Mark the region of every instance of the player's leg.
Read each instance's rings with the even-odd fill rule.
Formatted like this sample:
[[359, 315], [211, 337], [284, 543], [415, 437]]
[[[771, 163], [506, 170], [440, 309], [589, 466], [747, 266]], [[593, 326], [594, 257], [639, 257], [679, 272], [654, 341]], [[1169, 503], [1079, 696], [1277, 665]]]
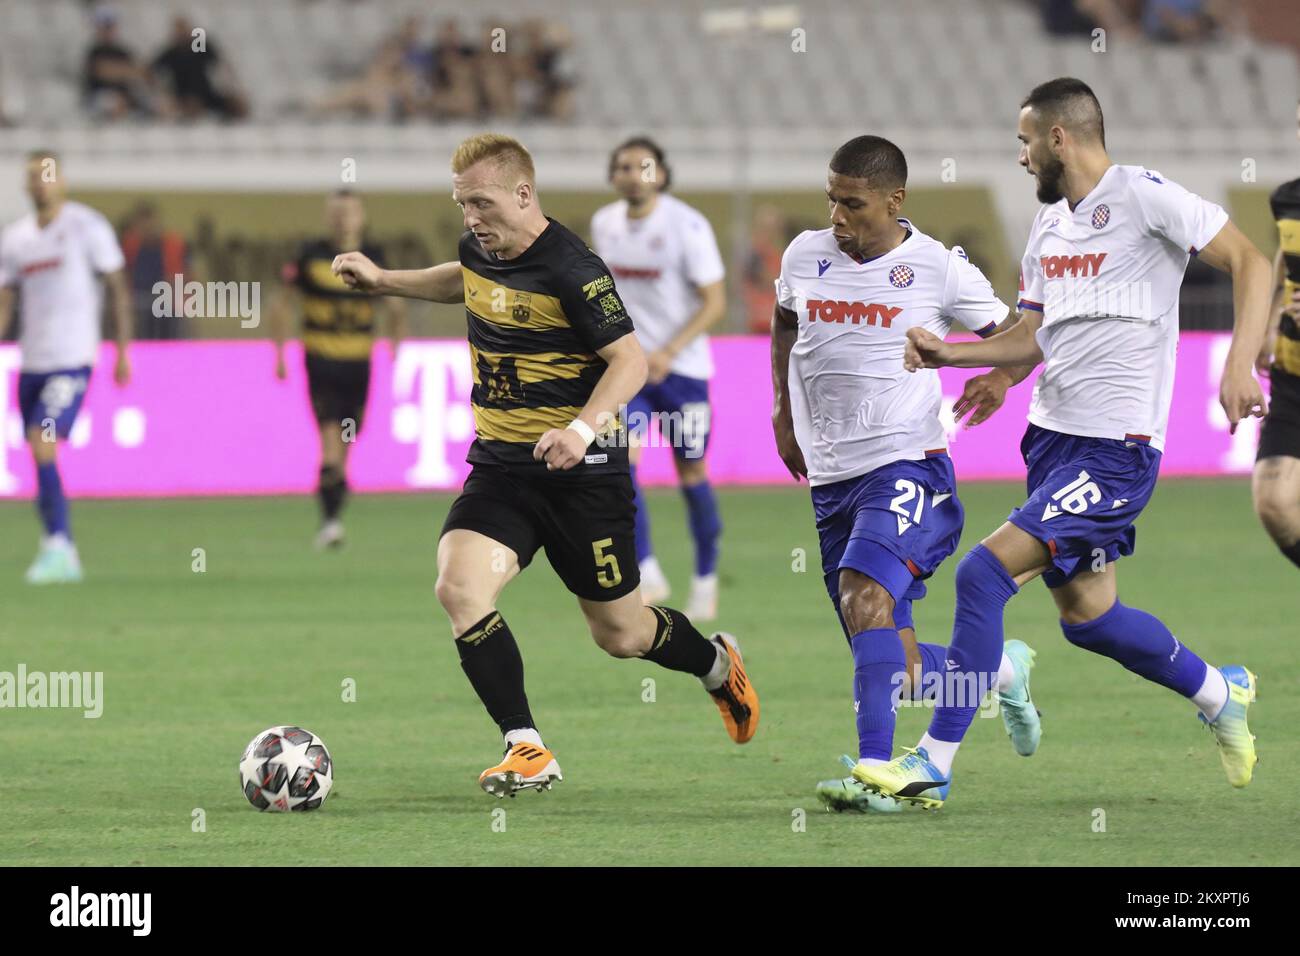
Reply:
[[438, 546], [438, 576], [434, 591], [449, 620], [461, 665], [474, 690], [504, 737], [506, 752], [504, 760], [480, 774], [479, 783], [486, 791], [502, 798], [521, 789], [546, 789], [562, 776], [552, 754], [545, 747], [535, 725], [526, 696], [522, 655], [510, 627], [495, 605], [505, 585], [529, 563], [538, 545], [528, 488], [495, 470], [475, 468], [450, 510]]
[[690, 674], [698, 678], [715, 701], [729, 734], [736, 743], [747, 743], [757, 731], [760, 714], [759, 699], [748, 677], [738, 643], [734, 636], [724, 632], [717, 632], [707, 639], [680, 610], [661, 606], [646, 606], [637, 588], [621, 596], [606, 601], [579, 595], [579, 603], [593, 638], [600, 647], [612, 656], [620, 658], [641, 657], [667, 669]]
[[646, 606], [639, 587], [639, 570], [635, 557], [635, 529], [632, 508], [633, 491], [629, 477], [616, 474], [589, 480], [550, 482], [545, 488], [547, 503], [542, 522], [544, 546], [551, 565], [578, 600], [595, 642], [609, 654], [621, 658], [642, 657], [665, 668], [697, 676], [715, 700], [730, 735], [738, 744], [748, 741], [758, 728], [759, 699], [748, 679], [735, 637], [720, 632], [707, 639], [680, 610], [658, 605]]
[[87, 386], [90, 368], [83, 368], [51, 373], [22, 373], [19, 382], [19, 405], [37, 476], [37, 506], [44, 532], [38, 554], [25, 575], [29, 583], [56, 583], [81, 581], [82, 569], [71, 531], [68, 503], [58, 466], [58, 441], [69, 437]]
[[1133, 673], [1172, 690], [1191, 701], [1215, 733], [1229, 781], [1238, 788], [1249, 783], [1256, 760], [1253, 741], [1246, 724], [1246, 710], [1254, 695], [1255, 679], [1244, 667], [1236, 666], [1219, 669], [1212, 667], [1178, 639], [1160, 619], [1140, 609], [1125, 606], [1118, 598], [1114, 562], [1109, 562], [1097, 571], [1085, 570], [1050, 590], [1059, 611], [1062, 631], [1070, 644], [1113, 659]]
[[315, 542], [316, 549], [337, 548], [344, 544], [344, 533], [340, 518], [347, 491], [346, 474], [347, 445], [343, 439], [343, 423], [336, 418], [328, 418], [318, 422], [320, 446], [320, 461], [317, 494], [320, 509], [321, 523]]
[[630, 473], [634, 492], [636, 547], [636, 558], [640, 571], [642, 593], [647, 603], [658, 603], [668, 599], [671, 589], [664, 573], [654, 553], [651, 535], [650, 516], [637, 474], [644, 443], [648, 440], [650, 419], [653, 409], [654, 386], [646, 386], [628, 404], [628, 446]]
[[720, 538], [723, 528], [715, 493], [709, 481], [705, 457], [710, 434], [711, 408], [708, 399], [708, 381], [670, 373], [660, 387], [667, 396], [666, 405], [680, 423], [677, 440], [673, 442], [674, 460], [681, 490], [685, 500], [694, 553], [694, 570], [687, 612], [693, 620], [706, 621], [716, 618], [718, 598], [717, 564]]
[[[1272, 540], [1287, 558], [1300, 568], [1300, 457], [1280, 454], [1274, 454], [1257, 460], [1252, 477], [1252, 494], [1256, 513]], [[1300, 456], [1300, 426], [1296, 426], [1294, 450]]]

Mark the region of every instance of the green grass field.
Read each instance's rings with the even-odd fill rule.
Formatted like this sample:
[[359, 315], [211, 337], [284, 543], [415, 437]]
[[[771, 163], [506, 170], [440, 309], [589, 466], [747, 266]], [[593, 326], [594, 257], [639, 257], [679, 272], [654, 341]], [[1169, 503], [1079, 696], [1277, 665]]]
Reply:
[[[21, 583], [38, 532], [30, 504], [0, 505], [0, 671], [103, 671], [105, 711], [98, 720], [67, 709], [0, 710], [0, 863], [37, 865], [412, 864], [978, 864], [1300, 864], [1300, 813], [1293, 788], [1300, 768], [1297, 575], [1257, 528], [1244, 482], [1168, 481], [1141, 520], [1138, 555], [1121, 563], [1121, 598], [1162, 616], [1186, 643], [1214, 663], [1245, 662], [1261, 677], [1261, 699], [1251, 714], [1262, 757], [1251, 788], [1228, 787], [1211, 737], [1185, 701], [1063, 641], [1046, 589], [1035, 583], [1011, 603], [1007, 631], [1040, 650], [1033, 690], [1045, 717], [1043, 744], [1033, 759], [1016, 757], [997, 719], [976, 721], [957, 764], [953, 795], [941, 811], [869, 817], [825, 814], [811, 792], [818, 779], [839, 775], [837, 756], [855, 747], [849, 654], [822, 588], [807, 487], [732, 491], [722, 497], [725, 524], [722, 626], [739, 634], [764, 705], [756, 740], [736, 748], [698, 682], [645, 663], [609, 660], [590, 641], [577, 608], [542, 558], [510, 587], [501, 606], [523, 648], [533, 711], [567, 778], [553, 792], [497, 802], [477, 790], [476, 775], [500, 754], [500, 739], [465, 681], [433, 592], [435, 539], [450, 496], [358, 497], [348, 513], [351, 546], [337, 555], [310, 551], [315, 505], [309, 498], [75, 503], [73, 517], [88, 578], [81, 586], [37, 590]], [[237, 758], [253, 734], [280, 723], [299, 723], [324, 737], [336, 761], [336, 788], [321, 813], [259, 814], [247, 805], [237, 785]], [[682, 598], [690, 569], [680, 498], [667, 490], [650, 495], [659, 553]], [[966, 485], [967, 549], [999, 523], [1020, 495], [1012, 485]], [[953, 606], [951, 560], [934, 579], [916, 618], [922, 638], [947, 643]], [[905, 708], [900, 719], [898, 745], [913, 745], [929, 712]], [[807, 551], [807, 573], [792, 570], [795, 548]], [[195, 548], [204, 548], [206, 572], [192, 571]], [[346, 678], [355, 680], [356, 702], [341, 700]], [[645, 678], [655, 679], [655, 701], [643, 701]], [[194, 810], [204, 812], [205, 830], [194, 832]]]

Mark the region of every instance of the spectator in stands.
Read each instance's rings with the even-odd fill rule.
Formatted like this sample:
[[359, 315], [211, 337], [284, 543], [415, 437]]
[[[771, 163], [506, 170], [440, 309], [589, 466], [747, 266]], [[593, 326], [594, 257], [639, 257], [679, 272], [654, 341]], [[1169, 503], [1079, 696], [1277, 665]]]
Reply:
[[1141, 11], [1142, 0], [1038, 0], [1044, 28], [1052, 36], [1090, 35], [1096, 28], [1103, 28], [1111, 38], [1134, 38], [1141, 36], [1138, 21]]
[[147, 112], [144, 93], [145, 73], [135, 56], [118, 38], [117, 15], [110, 7], [100, 6], [94, 12], [95, 39], [86, 54], [83, 70], [83, 91], [86, 108], [97, 118], [108, 120], [118, 120], [134, 114]]
[[381, 42], [372, 60], [361, 77], [347, 82], [313, 106], [311, 112], [316, 115], [345, 112], [364, 117], [407, 119], [424, 109], [429, 103], [432, 92], [433, 50], [420, 40], [420, 19], [413, 16], [407, 18], [396, 32]]
[[743, 276], [747, 330], [753, 334], [768, 335], [775, 305], [775, 280], [780, 273], [782, 254], [787, 244], [787, 224], [784, 215], [778, 207], [764, 204], [755, 209], [751, 231], [751, 245]]
[[1142, 26], [1147, 37], [1153, 40], [1167, 42], [1196, 43], [1214, 38], [1219, 26], [1216, 12], [1207, 0], [1146, 0], [1142, 15]]
[[154, 79], [163, 83], [166, 89], [162, 108], [166, 115], [191, 120], [213, 114], [225, 120], [239, 119], [247, 114], [246, 99], [240, 94], [234, 72], [205, 31], [196, 37], [187, 18], [174, 17], [171, 42], [154, 60], [151, 68]]
[[478, 66], [476, 49], [462, 38], [457, 21], [449, 18], [440, 25], [433, 51], [433, 74], [431, 106], [434, 117], [438, 119], [467, 119], [477, 117], [480, 111], [480, 99], [477, 80]]
[[[174, 339], [180, 337], [180, 318], [155, 317], [153, 307], [156, 296], [153, 290], [156, 283], [164, 281], [171, 290], [176, 288], [175, 276], [187, 274], [189, 256], [185, 240], [179, 233], [163, 229], [156, 206], [148, 201], [143, 201], [132, 210], [121, 233], [121, 244], [131, 285], [137, 339]], [[172, 316], [182, 315], [182, 303], [172, 302]]]
[[507, 29], [499, 18], [483, 20], [481, 44], [477, 51], [477, 74], [479, 88], [481, 116], [485, 117], [515, 119], [518, 114], [517, 80], [523, 60], [519, 46], [523, 39], [522, 30]]
[[520, 62], [519, 78], [527, 90], [525, 112], [532, 117], [557, 120], [570, 119], [573, 111], [573, 89], [576, 82], [569, 31], [560, 23], [549, 24], [542, 20], [530, 20], [523, 25], [524, 53]]

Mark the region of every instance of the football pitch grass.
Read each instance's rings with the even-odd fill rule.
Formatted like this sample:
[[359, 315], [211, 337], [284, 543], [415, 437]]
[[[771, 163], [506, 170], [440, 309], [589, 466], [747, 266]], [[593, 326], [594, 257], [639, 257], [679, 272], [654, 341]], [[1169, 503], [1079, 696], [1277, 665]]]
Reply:
[[[823, 590], [807, 486], [725, 491], [721, 627], [739, 635], [764, 708], [757, 737], [742, 748], [729, 742], [714, 705], [693, 678], [602, 654], [542, 555], [508, 589], [500, 607], [522, 645], [532, 709], [566, 776], [553, 791], [499, 802], [477, 789], [477, 773], [500, 758], [500, 738], [467, 684], [433, 592], [436, 535], [450, 495], [356, 497], [348, 511], [349, 548], [336, 554], [310, 551], [316, 511], [310, 498], [77, 502], [72, 516], [88, 578], [82, 585], [35, 589], [21, 583], [38, 532], [30, 503], [0, 505], [0, 671], [103, 671], [103, 714], [94, 720], [73, 709], [0, 709], [0, 863], [11, 865], [655, 864], [952, 865], [984, 864], [1243, 865], [1300, 863], [1299, 736], [1300, 578], [1257, 527], [1244, 481], [1164, 481], [1140, 523], [1137, 555], [1120, 563], [1120, 599], [1162, 616], [1182, 640], [1213, 663], [1245, 663], [1261, 677], [1260, 700], [1250, 713], [1261, 756], [1253, 785], [1239, 792], [1228, 786], [1212, 739], [1186, 701], [1064, 641], [1044, 586], [1033, 583], [1009, 605], [1007, 632], [1039, 650], [1032, 690], [1044, 716], [1041, 750], [1030, 760], [1015, 755], [998, 719], [976, 719], [957, 763], [952, 795], [941, 811], [871, 816], [826, 814], [812, 793], [817, 780], [841, 775], [837, 755], [855, 750], [850, 656]], [[237, 758], [255, 733], [276, 724], [301, 724], [324, 738], [336, 762], [335, 788], [321, 812], [258, 814], [239, 792]], [[680, 497], [666, 489], [649, 494], [657, 549], [677, 591], [669, 604], [683, 604], [691, 559]], [[965, 551], [1000, 523], [1021, 493], [1011, 484], [967, 484]], [[921, 639], [947, 644], [953, 609], [953, 558], [938, 572], [916, 614]], [[903, 707], [896, 744], [914, 745], [930, 712]]]

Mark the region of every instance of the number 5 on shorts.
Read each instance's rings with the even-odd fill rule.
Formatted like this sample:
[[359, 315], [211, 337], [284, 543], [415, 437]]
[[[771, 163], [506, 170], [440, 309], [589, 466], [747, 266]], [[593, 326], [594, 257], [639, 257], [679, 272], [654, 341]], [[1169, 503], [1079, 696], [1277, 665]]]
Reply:
[[594, 557], [597, 568], [597, 580], [602, 588], [612, 588], [618, 586], [623, 580], [616, 555], [605, 553], [605, 549], [613, 547], [613, 538], [608, 538], [592, 541]]

